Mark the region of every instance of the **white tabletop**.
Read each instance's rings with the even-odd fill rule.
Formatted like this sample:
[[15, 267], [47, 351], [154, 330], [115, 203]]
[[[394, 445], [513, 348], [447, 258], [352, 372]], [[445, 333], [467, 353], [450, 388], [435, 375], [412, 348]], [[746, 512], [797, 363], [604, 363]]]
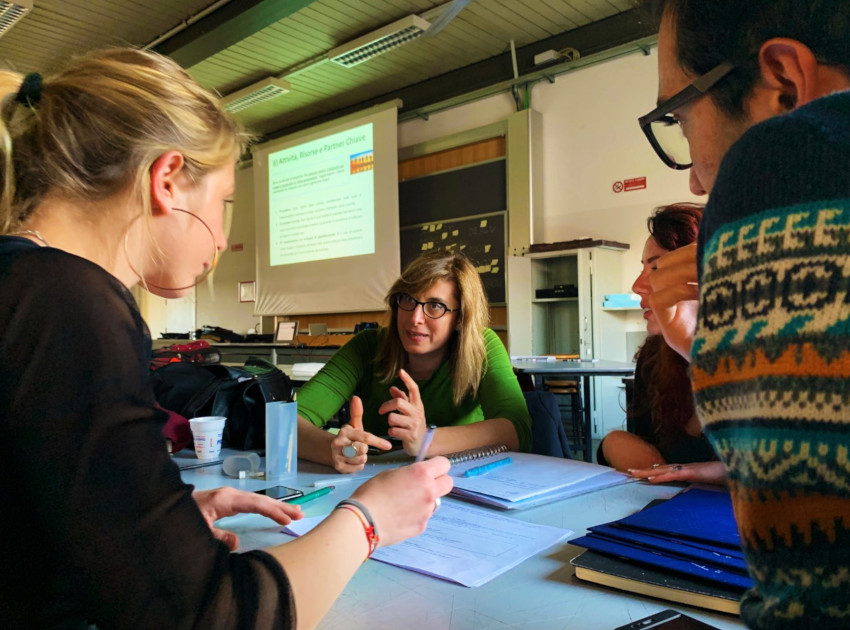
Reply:
[[519, 372], [534, 374], [561, 374], [601, 376], [632, 375], [635, 370], [635, 364], [604, 360], [583, 361], [571, 360], [557, 360], [553, 361], [531, 360], [511, 360], [511, 366]]
[[[480, 587], [468, 588], [371, 560], [361, 567], [322, 622], [319, 628], [346, 630], [360, 629], [427, 630], [511, 629], [546, 630], [558, 629], [609, 630], [667, 608], [674, 608], [724, 630], [745, 628], [737, 617], [600, 587], [577, 580], [569, 561], [582, 550], [564, 543], [549, 549]], [[533, 509], [498, 513], [524, 520], [574, 530], [574, 538], [584, 534], [587, 527], [617, 519], [638, 510], [655, 498], [668, 498], [679, 491], [680, 487], [629, 483]], [[240, 535], [243, 550], [273, 545], [291, 540], [271, 520], [255, 515], [241, 515], [220, 521], [219, 525]], [[255, 490], [277, 484], [258, 479], [233, 480], [223, 476], [220, 465], [183, 471], [183, 479], [202, 490], [228, 484], [246, 490]], [[357, 482], [343, 483], [342, 476], [332, 493], [302, 506], [306, 516], [326, 513], [355, 489]], [[296, 480], [284, 484], [311, 491], [313, 481], [333, 474], [332, 469], [299, 460], [299, 474]]]

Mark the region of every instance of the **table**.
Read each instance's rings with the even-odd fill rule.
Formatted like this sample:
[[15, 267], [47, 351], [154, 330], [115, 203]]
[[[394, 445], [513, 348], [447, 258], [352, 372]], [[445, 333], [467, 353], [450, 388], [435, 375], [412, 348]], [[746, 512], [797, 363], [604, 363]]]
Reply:
[[[562, 542], [480, 587], [468, 588], [371, 560], [363, 564], [319, 626], [325, 630], [464, 630], [475, 629], [549, 630], [558, 629], [609, 630], [667, 608], [674, 608], [724, 630], [745, 628], [737, 617], [614, 590], [576, 580], [569, 561], [582, 550]], [[575, 538], [583, 534], [588, 526], [618, 519], [639, 509], [655, 498], [668, 498], [680, 490], [679, 486], [630, 483], [532, 509], [516, 512], [498, 512], [515, 518], [572, 530]], [[255, 515], [240, 515], [219, 521], [220, 526], [235, 532], [240, 536], [243, 550], [263, 547], [291, 540], [271, 520]], [[248, 490], [277, 485], [260, 479], [228, 479], [221, 474], [220, 465], [183, 471], [183, 479], [201, 489], [214, 488], [225, 484]], [[307, 516], [326, 513], [355, 489], [357, 482], [338, 483], [333, 493], [302, 506]], [[299, 475], [295, 481], [285, 483], [309, 491], [314, 480], [334, 474], [330, 468], [299, 460]]]
[[[549, 361], [535, 360], [512, 360], [512, 366], [516, 372], [528, 374], [532, 376], [567, 376], [580, 378], [583, 385], [584, 441], [583, 455], [585, 461], [592, 461], [592, 447], [591, 432], [592, 426], [590, 378], [597, 376], [625, 376], [632, 375], [635, 370], [635, 364], [601, 360], [588, 361], [564, 360]], [[542, 389], [542, 378], [540, 383], [535, 382], [536, 389]]]

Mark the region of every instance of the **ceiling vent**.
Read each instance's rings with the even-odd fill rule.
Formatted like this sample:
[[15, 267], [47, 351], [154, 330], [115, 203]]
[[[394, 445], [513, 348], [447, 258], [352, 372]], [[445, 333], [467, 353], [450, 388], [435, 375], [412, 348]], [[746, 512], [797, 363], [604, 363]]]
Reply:
[[33, 9], [33, 0], [18, 0], [15, 2], [9, 2], [0, 0], [0, 37], [4, 34], [18, 22], [28, 13]]
[[424, 34], [430, 26], [429, 22], [415, 15], [410, 15], [384, 27], [331, 50], [328, 54], [329, 60], [346, 67], [352, 67], [393, 49]]
[[232, 113], [237, 112], [272, 99], [287, 93], [292, 90], [290, 84], [284, 80], [273, 77], [269, 77], [228, 95], [221, 100], [221, 104], [224, 109]]

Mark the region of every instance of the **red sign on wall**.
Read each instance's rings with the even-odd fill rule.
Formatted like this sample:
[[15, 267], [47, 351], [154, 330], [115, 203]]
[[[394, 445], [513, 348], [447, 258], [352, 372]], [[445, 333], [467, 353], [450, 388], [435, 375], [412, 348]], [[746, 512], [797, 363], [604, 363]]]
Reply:
[[641, 176], [643, 177], [638, 177], [624, 180], [623, 185], [626, 192], [635, 190], [646, 189], [647, 187], [646, 176]]

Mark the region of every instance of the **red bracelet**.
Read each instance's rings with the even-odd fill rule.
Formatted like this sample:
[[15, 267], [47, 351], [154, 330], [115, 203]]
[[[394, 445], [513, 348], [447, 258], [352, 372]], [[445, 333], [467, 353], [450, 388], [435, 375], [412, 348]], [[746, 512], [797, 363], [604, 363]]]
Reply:
[[369, 547], [369, 551], [364, 561], [368, 559], [377, 548], [379, 543], [379, 537], [373, 521], [368, 511], [359, 502], [348, 499], [340, 502], [335, 509], [345, 509], [355, 514], [363, 525]]

